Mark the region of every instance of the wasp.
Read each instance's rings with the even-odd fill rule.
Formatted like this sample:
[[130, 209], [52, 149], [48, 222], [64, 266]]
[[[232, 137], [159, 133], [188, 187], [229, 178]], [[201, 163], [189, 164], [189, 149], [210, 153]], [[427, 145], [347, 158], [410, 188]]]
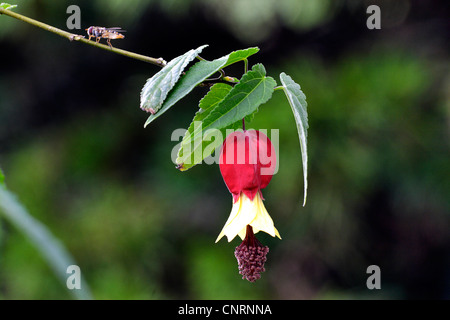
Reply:
[[122, 34], [119, 32], [126, 32], [125, 30], [121, 30], [121, 28], [119, 27], [110, 27], [110, 28], [95, 26], [91, 26], [88, 28], [84, 30], [86, 30], [89, 37], [88, 41], [89, 40], [93, 37], [95, 37], [97, 43], [99, 42], [101, 38], [106, 38], [107, 42], [111, 49], [112, 49], [112, 44], [111, 46], [110, 40], [115, 39], [122, 39], [126, 37]]

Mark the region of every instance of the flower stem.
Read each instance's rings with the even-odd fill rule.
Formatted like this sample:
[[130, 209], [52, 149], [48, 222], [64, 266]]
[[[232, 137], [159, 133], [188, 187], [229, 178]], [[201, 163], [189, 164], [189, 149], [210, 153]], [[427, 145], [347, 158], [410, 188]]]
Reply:
[[132, 58], [159, 66], [164, 67], [167, 63], [161, 58], [154, 58], [143, 55], [120, 49], [115, 48], [111, 48], [108, 46], [94, 41], [90, 41], [81, 35], [70, 33], [52, 26], [11, 11], [6, 9], [0, 8], [0, 15], [4, 14], [48, 31], [54, 33], [67, 39], [71, 41], [78, 41], [106, 50]]
[[243, 118], [242, 121], [242, 128], [244, 132], [245, 130], [245, 118]]

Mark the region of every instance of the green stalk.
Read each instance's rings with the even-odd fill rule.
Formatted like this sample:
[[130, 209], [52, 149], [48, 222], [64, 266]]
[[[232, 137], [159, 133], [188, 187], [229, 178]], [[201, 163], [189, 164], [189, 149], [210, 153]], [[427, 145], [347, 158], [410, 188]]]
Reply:
[[[16, 196], [10, 192], [2, 185], [0, 185], [0, 217], [4, 218], [13, 225], [28, 238], [31, 243], [40, 253], [47, 262], [55, 274], [66, 287], [69, 274], [66, 273], [68, 266], [76, 265], [76, 262], [64, 246], [50, 231], [47, 227], [31, 215], [16, 198]], [[81, 280], [81, 288], [70, 290], [70, 293], [74, 295], [77, 299], [84, 300], [91, 300], [92, 296], [89, 287], [82, 277]]]
[[54, 33], [71, 41], [77, 41], [109, 51], [125, 56], [159, 66], [163, 68], [166, 64], [165, 60], [161, 58], [154, 58], [143, 55], [120, 49], [115, 48], [111, 48], [108, 46], [94, 41], [90, 41], [81, 35], [70, 33], [52, 26], [30, 18], [7, 9], [0, 8], [0, 15], [4, 14], [48, 31]]

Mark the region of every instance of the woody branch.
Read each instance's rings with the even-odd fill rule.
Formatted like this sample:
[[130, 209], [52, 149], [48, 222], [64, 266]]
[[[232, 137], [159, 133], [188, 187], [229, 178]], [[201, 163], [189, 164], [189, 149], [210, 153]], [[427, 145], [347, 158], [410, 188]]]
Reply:
[[101, 49], [111, 51], [118, 54], [149, 63], [162, 67], [166, 66], [166, 62], [161, 58], [154, 58], [132, 52], [116, 48], [111, 48], [108, 46], [94, 41], [90, 41], [83, 36], [65, 31], [52, 26], [11, 11], [11, 10], [0, 8], [0, 15], [4, 14], [14, 18], [25, 22], [50, 32], [54, 33], [67, 39], [71, 41], [77, 41], [82, 42], [89, 45], [97, 47]]

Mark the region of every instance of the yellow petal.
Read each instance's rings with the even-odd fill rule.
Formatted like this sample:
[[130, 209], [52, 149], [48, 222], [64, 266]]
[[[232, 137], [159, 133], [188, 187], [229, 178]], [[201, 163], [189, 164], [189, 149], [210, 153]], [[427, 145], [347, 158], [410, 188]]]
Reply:
[[234, 203], [230, 215], [221, 232], [217, 238], [216, 243], [225, 235], [228, 239], [228, 242], [231, 242], [238, 233], [242, 240], [245, 238], [246, 227], [255, 217], [257, 213], [257, 209], [253, 202], [248, 197], [241, 193], [238, 201]]
[[280, 235], [278, 231], [275, 227], [272, 219], [268, 213], [265, 207], [262, 199], [259, 192], [257, 193], [254, 199], [255, 205], [257, 208], [257, 213], [255, 217], [250, 224], [253, 228], [253, 232], [256, 233], [260, 231], [263, 231], [274, 237], [276, 236], [281, 239]]
[[252, 201], [245, 194], [241, 193], [237, 202], [233, 204], [233, 207], [229, 217], [222, 230], [216, 240], [216, 244], [224, 235], [228, 237], [228, 242], [230, 242], [238, 235], [243, 240], [246, 234], [246, 226], [251, 225], [255, 234], [260, 231], [264, 231], [274, 237], [276, 236], [281, 239], [278, 231], [274, 226], [274, 224], [264, 205], [259, 193], [258, 192]]

